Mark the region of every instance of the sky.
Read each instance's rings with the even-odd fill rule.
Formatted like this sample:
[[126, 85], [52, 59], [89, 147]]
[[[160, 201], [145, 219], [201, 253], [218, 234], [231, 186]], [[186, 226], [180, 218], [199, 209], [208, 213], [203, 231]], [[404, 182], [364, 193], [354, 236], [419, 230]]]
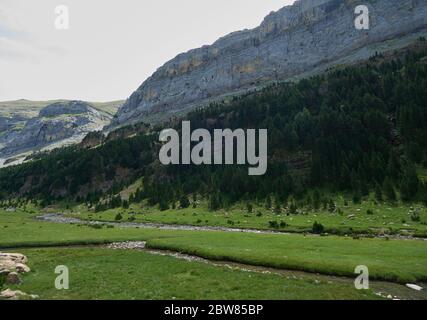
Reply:
[[[257, 27], [266, 15], [294, 2], [294, 0], [35, 0], [0, 0], [0, 101], [23, 99], [36, 100], [69, 99], [92, 101], [108, 101], [126, 99], [148, 77], [159, 67], [182, 52], [212, 43], [220, 37], [234, 31]], [[69, 17], [69, 30], [58, 30], [55, 26], [55, 21], [59, 18], [54, 9], [64, 4], [68, 9]]]

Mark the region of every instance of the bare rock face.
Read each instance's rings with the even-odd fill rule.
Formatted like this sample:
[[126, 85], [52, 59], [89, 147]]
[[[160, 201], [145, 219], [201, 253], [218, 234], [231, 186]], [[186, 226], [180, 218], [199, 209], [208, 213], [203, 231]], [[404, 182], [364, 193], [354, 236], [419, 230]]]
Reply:
[[40, 117], [46, 117], [46, 118], [59, 116], [62, 115], [75, 115], [91, 113], [98, 117], [101, 117], [100, 113], [96, 110], [91, 107], [88, 103], [80, 101], [71, 101], [69, 102], [60, 102], [49, 105], [42, 109], [39, 114]]
[[80, 148], [87, 149], [93, 148], [100, 145], [101, 144], [105, 141], [105, 137], [102, 132], [98, 131], [96, 131], [88, 133], [79, 145]]
[[294, 5], [285, 7], [267, 16], [260, 26], [254, 29], [236, 32], [222, 38], [211, 45], [196, 49], [179, 55], [161, 67], [134, 92], [120, 109], [110, 128], [141, 121], [148, 115], [163, 113], [170, 115], [187, 110], [225, 95], [240, 92], [272, 81], [285, 80], [305, 73], [323, 65], [339, 63], [340, 59], [357, 60], [371, 55], [381, 48], [371, 48], [369, 53], [368, 47], [390, 39], [394, 39], [427, 29], [427, 0], [395, 0], [365, 1], [370, 10], [371, 30], [357, 30], [354, 25], [355, 15], [355, 7], [362, 3], [352, 0], [297, 0]]
[[9, 159], [21, 154], [35, 152], [67, 145], [78, 143], [83, 139], [88, 132], [100, 130], [111, 121], [111, 115], [96, 110], [91, 104], [81, 101], [65, 101], [51, 104], [41, 109], [38, 116], [26, 120], [19, 129], [7, 130], [0, 135], [0, 158]]

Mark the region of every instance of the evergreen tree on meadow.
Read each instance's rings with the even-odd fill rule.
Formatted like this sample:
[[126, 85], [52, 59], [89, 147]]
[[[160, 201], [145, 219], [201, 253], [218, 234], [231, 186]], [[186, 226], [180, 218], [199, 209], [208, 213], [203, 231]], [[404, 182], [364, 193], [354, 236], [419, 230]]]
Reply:
[[403, 201], [408, 201], [413, 200], [416, 196], [418, 192], [419, 188], [419, 180], [416, 171], [415, 167], [412, 165], [407, 165], [404, 170], [402, 179], [400, 185], [400, 191], [401, 197]]
[[383, 200], [383, 196], [381, 188], [379, 184], [377, 183], [375, 187], [375, 198], [378, 202], [382, 202]]
[[383, 189], [385, 195], [387, 199], [388, 200], [392, 202], [396, 201], [397, 200], [397, 196], [393, 185], [390, 179], [388, 178], [386, 178], [384, 182]]
[[180, 202], [180, 208], [182, 209], [189, 208], [190, 206], [190, 202], [187, 196], [183, 195], [182, 197], [181, 195]]

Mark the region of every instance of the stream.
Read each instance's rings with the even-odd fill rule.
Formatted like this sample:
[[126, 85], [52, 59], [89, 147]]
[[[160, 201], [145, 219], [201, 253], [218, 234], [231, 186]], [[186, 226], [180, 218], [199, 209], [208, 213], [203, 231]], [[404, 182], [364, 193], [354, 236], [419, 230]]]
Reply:
[[[145, 247], [146, 242], [136, 242], [128, 241], [99, 246], [89, 245], [89, 246], [120, 250], [142, 250], [150, 254], [166, 256], [191, 262], [205, 263], [213, 266], [246, 272], [250, 272], [266, 274], [274, 274], [282, 276], [288, 279], [301, 279], [310, 280], [317, 284], [324, 282], [343, 282], [353, 286], [354, 279], [345, 277], [332, 276], [306, 272], [287, 270], [256, 266], [226, 261], [219, 261], [206, 259], [198, 256], [185, 254], [173, 251], [167, 250], [150, 249]], [[218, 231], [263, 234], [290, 234], [286, 233], [264, 230], [259, 230], [235, 228], [217, 227], [208, 227], [181, 225], [174, 225], [150, 223], [122, 222], [114, 222], [86, 221], [81, 219], [63, 216], [63, 214], [53, 213], [43, 215], [36, 218], [41, 221], [68, 224], [107, 225], [128, 228], [155, 228], [165, 230], [209, 231]], [[370, 281], [371, 288], [375, 294], [383, 298], [398, 300], [406, 299], [427, 300], [427, 294], [426, 289], [420, 292], [410, 289], [403, 285], [395, 283], [382, 281]]]

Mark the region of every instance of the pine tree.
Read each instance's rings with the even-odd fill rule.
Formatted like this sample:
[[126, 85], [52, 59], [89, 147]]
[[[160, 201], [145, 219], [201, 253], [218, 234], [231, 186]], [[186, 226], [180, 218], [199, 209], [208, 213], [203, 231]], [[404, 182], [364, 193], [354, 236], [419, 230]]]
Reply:
[[407, 165], [404, 171], [400, 186], [401, 197], [403, 201], [408, 201], [413, 200], [416, 196], [418, 192], [419, 186], [419, 180], [414, 166], [412, 165]]
[[389, 178], [386, 178], [384, 182], [383, 188], [385, 195], [388, 200], [393, 202], [397, 200], [397, 198], [395, 190]]
[[248, 213], [252, 213], [253, 211], [253, 207], [251, 203], [249, 201], [246, 206], [247, 208]]
[[181, 195], [180, 202], [180, 208], [183, 209], [190, 207], [190, 202], [187, 196], [183, 195], [182, 197]]
[[298, 207], [294, 198], [292, 196], [289, 200], [289, 213], [293, 215], [298, 214]]
[[169, 209], [169, 205], [167, 201], [165, 200], [167, 199], [161, 198], [159, 203], [159, 207], [160, 211], [165, 211]]
[[313, 194], [313, 207], [315, 210], [319, 210], [321, 206], [321, 197], [319, 191], [316, 189]]
[[383, 197], [381, 188], [379, 184], [376, 184], [375, 189], [375, 198], [378, 202], [382, 202], [383, 201]]
[[123, 200], [122, 203], [122, 208], [127, 209], [129, 209], [129, 202], [125, 200]]
[[215, 211], [221, 208], [222, 206], [222, 200], [220, 195], [221, 194], [217, 192], [210, 196], [209, 201], [209, 208], [211, 211]]
[[272, 196], [268, 195], [265, 201], [265, 208], [269, 210], [270, 210], [272, 206], [272, 202], [271, 197]]

